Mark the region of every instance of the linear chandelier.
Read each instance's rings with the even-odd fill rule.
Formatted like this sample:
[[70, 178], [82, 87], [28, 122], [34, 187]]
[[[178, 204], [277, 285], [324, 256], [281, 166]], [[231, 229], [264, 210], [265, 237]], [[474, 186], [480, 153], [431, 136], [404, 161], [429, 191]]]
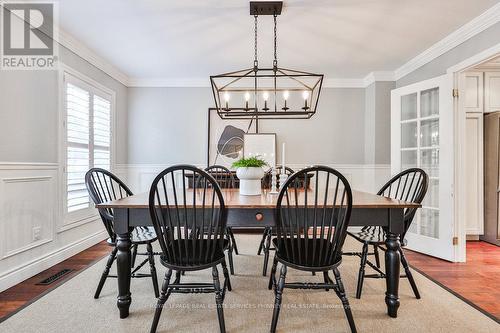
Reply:
[[[278, 66], [277, 53], [277, 16], [281, 14], [283, 1], [251, 1], [250, 6], [250, 15], [254, 16], [254, 62], [252, 68], [211, 76], [210, 79], [218, 115], [224, 119], [230, 118], [247, 119], [257, 118], [276, 119], [309, 119], [315, 114], [323, 80], [323, 75], [296, 70], [282, 68]], [[274, 56], [272, 68], [259, 68], [257, 43], [258, 39], [258, 19], [260, 15], [273, 16], [274, 20]]]

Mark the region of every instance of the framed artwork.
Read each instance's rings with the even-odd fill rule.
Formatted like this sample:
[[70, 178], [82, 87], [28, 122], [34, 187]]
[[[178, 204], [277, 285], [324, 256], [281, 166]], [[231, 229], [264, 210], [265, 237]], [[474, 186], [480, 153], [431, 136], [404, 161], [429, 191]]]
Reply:
[[207, 159], [207, 166], [214, 165], [221, 165], [231, 169], [232, 163], [243, 156], [244, 140], [245, 134], [256, 133], [256, 121], [253, 119], [221, 119], [217, 113], [216, 108], [208, 108], [208, 136]]
[[244, 135], [244, 148], [243, 146], [244, 157], [259, 156], [266, 161], [269, 167], [275, 167], [276, 163], [276, 133], [262, 133], [257, 134], [253, 133], [248, 133]]

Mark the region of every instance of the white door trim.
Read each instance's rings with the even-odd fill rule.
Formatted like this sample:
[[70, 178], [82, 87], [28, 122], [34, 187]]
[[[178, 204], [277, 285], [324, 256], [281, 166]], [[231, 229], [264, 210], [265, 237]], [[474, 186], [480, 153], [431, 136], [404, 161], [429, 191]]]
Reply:
[[[465, 245], [466, 239], [465, 203], [466, 197], [464, 180], [466, 176], [465, 165], [464, 160], [465, 156], [466, 124], [466, 115], [464, 103], [464, 98], [454, 98], [455, 154], [454, 162], [455, 180], [455, 186], [454, 190], [455, 196], [455, 203], [454, 207], [455, 219], [455, 237], [458, 237], [458, 243], [465, 246], [455, 246], [455, 257], [458, 262], [466, 262], [466, 249]], [[500, 42], [498, 44], [474, 55], [447, 69], [447, 73], [453, 76], [453, 85], [454, 89], [458, 89], [459, 93], [464, 91], [465, 83], [461, 78], [461, 73], [467, 70], [493, 58], [500, 54]]]

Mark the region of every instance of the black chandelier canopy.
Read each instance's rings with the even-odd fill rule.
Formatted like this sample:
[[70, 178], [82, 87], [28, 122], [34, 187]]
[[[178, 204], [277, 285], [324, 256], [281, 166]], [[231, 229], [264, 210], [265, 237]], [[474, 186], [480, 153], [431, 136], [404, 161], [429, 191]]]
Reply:
[[[283, 1], [252, 1], [250, 5], [250, 14], [254, 16], [255, 26], [255, 46], [254, 63], [252, 68], [211, 76], [210, 79], [217, 111], [220, 117], [224, 119], [236, 118], [241, 119], [263, 118], [270, 119], [309, 119], [315, 114], [323, 80], [323, 75], [297, 70], [282, 68], [278, 66], [277, 55], [277, 16], [281, 14]], [[274, 19], [274, 58], [272, 68], [261, 68], [258, 63], [257, 56], [257, 35], [258, 19], [259, 15], [272, 15]]]

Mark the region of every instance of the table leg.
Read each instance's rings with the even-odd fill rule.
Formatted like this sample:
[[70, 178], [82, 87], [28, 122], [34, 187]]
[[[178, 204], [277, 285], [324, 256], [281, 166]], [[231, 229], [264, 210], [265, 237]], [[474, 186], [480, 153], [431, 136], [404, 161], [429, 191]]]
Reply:
[[117, 234], [117, 241], [116, 245], [117, 249], [117, 259], [116, 257], [117, 264], [118, 296], [117, 303], [120, 313], [120, 318], [126, 318], [129, 314], [129, 309], [131, 302], [130, 284], [131, 276], [131, 246], [130, 233]]
[[398, 292], [399, 290], [400, 268], [400, 252], [399, 254], [400, 246], [399, 235], [391, 232], [387, 232], [385, 244], [387, 249], [385, 253], [386, 284], [386, 295], [385, 300], [387, 307], [389, 316], [396, 318], [397, 316], [397, 311], [400, 304]]

